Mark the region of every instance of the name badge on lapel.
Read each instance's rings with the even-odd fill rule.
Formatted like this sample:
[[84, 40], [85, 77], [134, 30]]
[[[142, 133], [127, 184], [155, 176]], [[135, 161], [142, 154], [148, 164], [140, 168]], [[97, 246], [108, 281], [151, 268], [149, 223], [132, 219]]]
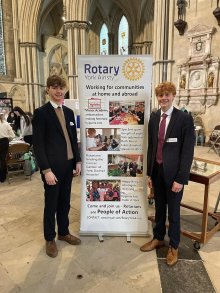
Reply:
[[74, 126], [74, 123], [72, 122], [70, 122], [70, 126]]
[[165, 141], [169, 143], [176, 142], [179, 140], [177, 138], [169, 138]]

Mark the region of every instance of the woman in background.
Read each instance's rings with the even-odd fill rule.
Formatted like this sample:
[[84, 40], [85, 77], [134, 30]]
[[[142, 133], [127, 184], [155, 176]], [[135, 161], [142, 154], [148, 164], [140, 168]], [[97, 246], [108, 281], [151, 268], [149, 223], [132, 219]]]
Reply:
[[15, 136], [15, 135], [10, 125], [4, 118], [4, 113], [0, 113], [0, 182], [4, 182], [6, 178], [7, 171], [6, 158], [8, 152], [9, 144], [9, 140], [12, 140]]
[[16, 115], [13, 111], [10, 111], [7, 118], [7, 121], [10, 125], [15, 133], [17, 132], [17, 119], [18, 119]]
[[31, 117], [23, 111], [20, 107], [16, 106], [13, 110], [16, 115], [18, 116], [19, 120], [18, 126], [19, 134], [20, 138], [22, 139], [31, 146], [32, 146], [32, 136], [33, 132], [32, 127]]

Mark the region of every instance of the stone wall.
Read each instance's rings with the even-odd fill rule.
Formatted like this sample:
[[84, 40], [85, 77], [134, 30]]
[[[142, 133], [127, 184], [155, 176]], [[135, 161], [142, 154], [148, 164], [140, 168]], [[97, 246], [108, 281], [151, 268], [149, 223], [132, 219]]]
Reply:
[[[173, 49], [173, 58], [175, 61], [173, 68], [172, 80], [178, 87], [179, 75], [178, 68], [177, 64], [183, 64], [189, 56], [190, 43], [187, 36], [187, 32], [198, 25], [204, 25], [215, 28], [215, 31], [212, 36], [211, 49], [211, 56], [214, 58], [220, 58], [219, 43], [220, 45], [220, 28], [214, 15], [213, 16], [213, 12], [216, 7], [216, 1], [199, 0], [187, 1], [187, 4], [185, 16], [185, 20], [187, 24], [184, 34], [182, 37], [174, 26]], [[215, 105], [203, 105], [201, 108], [201, 113], [196, 113], [202, 118], [204, 125], [206, 137], [206, 142], [208, 139], [208, 137], [211, 131], [216, 125], [220, 124], [220, 100], [219, 95], [217, 101]], [[177, 7], [175, 7], [175, 21], [178, 18], [177, 13]], [[218, 93], [220, 93], [219, 90], [218, 88]]]

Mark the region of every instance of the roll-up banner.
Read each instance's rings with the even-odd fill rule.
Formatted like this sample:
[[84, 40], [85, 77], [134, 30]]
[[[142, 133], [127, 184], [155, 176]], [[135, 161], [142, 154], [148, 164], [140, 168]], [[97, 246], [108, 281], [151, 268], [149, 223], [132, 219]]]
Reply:
[[147, 219], [146, 160], [147, 132], [147, 123], [149, 116], [152, 70], [152, 56], [128, 55], [130, 56], [78, 56], [78, 70], [80, 117], [80, 130], [82, 163], [81, 215], [80, 234], [113, 235], [117, 236], [122, 235], [146, 235], [148, 231]]

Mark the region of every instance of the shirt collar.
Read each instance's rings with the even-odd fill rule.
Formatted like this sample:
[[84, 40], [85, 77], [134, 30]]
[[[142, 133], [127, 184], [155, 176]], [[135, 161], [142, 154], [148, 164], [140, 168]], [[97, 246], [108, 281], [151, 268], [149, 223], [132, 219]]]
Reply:
[[57, 109], [58, 107], [62, 108], [62, 104], [58, 105], [52, 101], [50, 101], [50, 102], [54, 109]]
[[165, 113], [167, 116], [171, 116], [172, 112], [173, 112], [173, 108], [175, 107], [171, 106], [166, 112], [164, 112], [161, 110], [161, 117], [163, 113]]

